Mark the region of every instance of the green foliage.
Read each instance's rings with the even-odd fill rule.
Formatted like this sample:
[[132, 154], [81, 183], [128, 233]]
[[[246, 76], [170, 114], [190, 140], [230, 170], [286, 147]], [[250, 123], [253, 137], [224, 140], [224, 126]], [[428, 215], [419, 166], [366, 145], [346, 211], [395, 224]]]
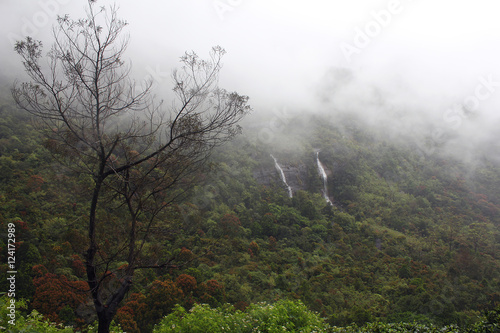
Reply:
[[202, 333], [211, 332], [267, 332], [271, 333], [284, 332], [328, 332], [328, 326], [318, 315], [308, 310], [306, 306], [299, 301], [282, 300], [272, 304], [260, 303], [251, 305], [245, 312], [240, 311], [229, 305], [217, 308], [211, 308], [205, 304], [196, 305], [188, 312], [183, 308], [178, 306], [173, 313], [164, 318], [153, 332], [159, 333], [176, 332]]
[[481, 320], [474, 324], [471, 328], [467, 330], [467, 333], [496, 333], [500, 332], [500, 305], [493, 310], [486, 312]]
[[461, 328], [456, 325], [447, 325], [442, 327], [430, 324], [423, 324], [415, 322], [397, 323], [389, 323], [375, 322], [360, 326], [354, 325], [343, 327], [333, 327], [331, 331], [333, 333], [394, 333], [398, 332], [431, 333], [495, 333], [500, 332], [500, 307], [497, 307], [495, 310], [487, 311], [481, 319], [481, 320], [473, 325], [466, 328]]
[[12, 320], [14, 318], [6, 316], [11, 313], [7, 306], [10, 306], [10, 299], [3, 295], [0, 299], [0, 315], [3, 321], [3, 328], [8, 332], [27, 332], [32, 333], [45, 332], [49, 333], [54, 332], [69, 333], [74, 331], [71, 327], [66, 327], [52, 323], [43, 318], [44, 317], [35, 310], [28, 315], [23, 313], [27, 308], [27, 303], [23, 300], [19, 300], [15, 302], [15, 315], [14, 322], [9, 323], [8, 320]]
[[[15, 321], [11, 323], [7, 322], [13, 318], [7, 315], [11, 313], [8, 307], [11, 304], [10, 299], [4, 295], [0, 297], [0, 315], [2, 319], [7, 319], [2, 324], [1, 329], [7, 332], [12, 333], [18, 332], [23, 333], [72, 333], [76, 331], [72, 327], [54, 323], [48, 320], [35, 310], [28, 314], [25, 313], [28, 307], [26, 301], [21, 299], [15, 301]], [[110, 328], [110, 333], [125, 333], [120, 327], [113, 322]], [[90, 333], [97, 333], [97, 326], [90, 325], [85, 327], [84, 331]], [[72, 313], [71, 309], [68, 313]]]
[[311, 312], [301, 301], [295, 301], [286, 300], [280, 301], [273, 304], [253, 304], [246, 310], [254, 324], [254, 330], [262, 332], [326, 332], [329, 326], [320, 318], [318, 314]]
[[[299, 299], [307, 308], [320, 314], [330, 325], [354, 332], [363, 327], [367, 330], [442, 329], [453, 324], [475, 333], [496, 329], [493, 309], [500, 303], [500, 165], [480, 155], [475, 163], [467, 163], [446, 155], [422, 156], [408, 144], [396, 144], [372, 133], [360, 131], [355, 122], [347, 124], [312, 118], [307, 131], [302, 120], [290, 121], [288, 133], [301, 136], [300, 143], [285, 136], [281, 145], [266, 146], [252, 140], [251, 133], [215, 152], [213, 156], [214, 169], [183, 204], [164, 211], [163, 220], [144, 244], [145, 259], [156, 262], [174, 257], [185, 263], [180, 269], [137, 270], [131, 292], [117, 315], [117, 320], [128, 332], [145, 332], [173, 310], [177, 318], [189, 316], [191, 306], [208, 315], [225, 313], [240, 321], [260, 302], [272, 303], [276, 299]], [[6, 224], [16, 223], [17, 294], [49, 318], [58, 318], [66, 324], [84, 325], [95, 319], [86, 317], [89, 307], [46, 302], [40, 296], [53, 300], [60, 294], [58, 285], [48, 280], [35, 286], [33, 266], [42, 265], [62, 281], [82, 282], [85, 278], [84, 251], [87, 246], [86, 233], [82, 226], [86, 210], [81, 200], [93, 179], [78, 177], [54, 167], [51, 157], [25, 114], [4, 105], [0, 109], [0, 227], [0, 272], [6, 272]], [[276, 173], [268, 152], [280, 150], [280, 160], [304, 172], [298, 175], [303, 186], [291, 199], [276, 176], [277, 183], [261, 181], [255, 174]], [[321, 149], [321, 161], [330, 172], [328, 186], [335, 205], [328, 205], [320, 194], [322, 184], [316, 170], [314, 149]], [[124, 231], [115, 224], [123, 219], [123, 211], [117, 208], [99, 211], [110, 235]], [[101, 249], [103, 256], [112, 255], [121, 246], [113, 236]], [[255, 308], [255, 314], [271, 322], [266, 313]], [[122, 262], [109, 270], [119, 274]], [[7, 280], [1, 280], [0, 289], [7, 290]], [[478, 317], [483, 310], [490, 310], [488, 317]], [[208, 303], [213, 308], [203, 307], [195, 303]], [[187, 312], [180, 316], [179, 303]], [[222, 307], [227, 302], [235, 308]]]
[[415, 323], [390, 323], [388, 324], [384, 323], [376, 322], [374, 323], [370, 323], [360, 327], [356, 326], [351, 326], [339, 328], [340, 327], [334, 327], [331, 333], [396, 333], [400, 332], [423, 333], [458, 333], [462, 332], [458, 326], [452, 325], [447, 326], [443, 327], [439, 327], [432, 325], [427, 325]]

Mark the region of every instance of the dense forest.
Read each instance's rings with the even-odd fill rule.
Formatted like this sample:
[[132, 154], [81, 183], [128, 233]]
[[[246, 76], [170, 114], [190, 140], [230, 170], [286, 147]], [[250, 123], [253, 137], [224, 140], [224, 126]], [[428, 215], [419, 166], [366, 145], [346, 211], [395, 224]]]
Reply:
[[[267, 123], [248, 120], [241, 136], [212, 153], [210, 170], [200, 176], [202, 180], [183, 201], [172, 205], [164, 211], [143, 252], [150, 259], [174, 258], [184, 264], [163, 269], [141, 269], [136, 272], [132, 289], [118, 311], [115, 320], [126, 332], [150, 332], [166, 316], [169, 321], [183, 319], [182, 311], [196, 308], [192, 315], [208, 310], [199, 304], [221, 309], [231, 304], [233, 313], [247, 310], [251, 317], [267, 312], [257, 306], [290, 300], [288, 307], [303, 307], [327, 327], [352, 327], [365, 327], [398, 323], [436, 327], [452, 325], [466, 329], [486, 320], [498, 323], [500, 296], [500, 165], [488, 152], [488, 147], [476, 147], [473, 159], [463, 160], [440, 147], [434, 154], [424, 154], [414, 142], [399, 140], [366, 127], [357, 118], [338, 115], [296, 115], [268, 140], [262, 140], [258, 132]], [[84, 252], [87, 247], [85, 218], [88, 210], [85, 198], [92, 180], [61, 166], [52, 156], [50, 146], [27, 113], [16, 108], [6, 94], [0, 103], [0, 223], [1, 227], [0, 252], [2, 274], [7, 272], [7, 228], [13, 222], [16, 232], [16, 298], [24, 307], [22, 317], [34, 319], [33, 309], [47, 320], [85, 331], [96, 320], [85, 277]], [[111, 197], [109, 207], [98, 212], [110, 237], [102, 251], [112, 253], [119, 245], [114, 236], [124, 232], [117, 221], [123, 218], [122, 207], [113, 206]], [[109, 268], [106, 284], [116, 284], [125, 263], [115, 262]], [[333, 204], [324, 199], [322, 179], [318, 171], [317, 155], [328, 174], [327, 193]], [[283, 168], [293, 192], [291, 198], [270, 154]], [[0, 281], [1, 291], [9, 290], [8, 280]], [[168, 331], [166, 325], [157, 331]]]

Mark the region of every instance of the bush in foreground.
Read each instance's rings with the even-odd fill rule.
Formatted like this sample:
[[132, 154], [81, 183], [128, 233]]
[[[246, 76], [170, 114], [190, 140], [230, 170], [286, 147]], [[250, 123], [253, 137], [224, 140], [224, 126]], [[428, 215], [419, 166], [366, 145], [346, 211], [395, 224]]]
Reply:
[[316, 313], [312, 312], [300, 301], [281, 300], [272, 305], [264, 303], [252, 304], [244, 312], [237, 310], [231, 305], [216, 308], [212, 308], [205, 304], [197, 304], [189, 312], [177, 305], [173, 312], [164, 318], [155, 328], [154, 333], [209, 333], [231, 332], [240, 333], [255, 332], [268, 333], [289, 332], [318, 333], [322, 332], [337, 333], [397, 333], [401, 332], [422, 333], [500, 333], [500, 306], [495, 310], [487, 312], [477, 323], [467, 328], [461, 328], [456, 325], [450, 325], [443, 327], [417, 323], [384, 323], [378, 322], [368, 323], [362, 326], [353, 325], [344, 327], [331, 327]]
[[[8, 307], [11, 305], [10, 299], [4, 295], [0, 295], [0, 316], [2, 319], [0, 326], [0, 331], [5, 331], [11, 333], [19, 332], [26, 333], [72, 333], [76, 331], [71, 327], [51, 322], [41, 314], [34, 309], [30, 314], [25, 314], [28, 307], [26, 301], [22, 300], [15, 300], [15, 310], [11, 311]], [[122, 329], [113, 323], [111, 327], [111, 333], [124, 333]], [[89, 326], [83, 331], [90, 333], [97, 332], [97, 327]], [[14, 316], [7, 316], [10, 314]]]
[[[459, 328], [456, 324], [443, 327], [416, 323], [368, 323], [362, 326], [331, 327], [320, 318], [318, 314], [311, 311], [300, 301], [281, 300], [273, 304], [260, 303], [250, 305], [244, 312], [237, 310], [231, 305], [213, 308], [205, 304], [197, 304], [188, 312], [182, 306], [177, 305], [172, 313], [162, 319], [155, 329], [155, 333], [173, 332], [171, 333], [208, 333], [231, 332], [238, 333], [255, 332], [270, 333], [285, 332], [322, 333], [397, 333], [401, 332], [422, 333], [500, 333], [500, 307], [486, 313], [473, 325], [467, 328]], [[9, 332], [36, 332], [71, 333], [76, 331], [72, 328], [50, 322], [35, 310], [28, 315], [25, 313], [27, 306], [24, 300], [15, 301], [15, 325], [2, 322], [0, 329]], [[4, 296], [0, 296], [0, 317], [8, 319], [10, 299]], [[112, 325], [111, 333], [123, 333], [124, 331], [117, 326]], [[97, 327], [89, 326], [83, 331], [90, 333], [97, 332]]]
[[305, 333], [322, 332], [329, 332], [329, 325], [317, 314], [311, 311], [300, 301], [281, 300], [273, 304], [260, 303], [250, 305], [245, 312], [240, 311], [229, 305], [217, 308], [211, 308], [205, 304], [200, 304], [196, 305], [188, 312], [180, 306], [176, 307], [173, 313], [165, 317], [155, 329], [154, 333], [181, 333], [232, 332], [236, 333], [257, 332], [301, 332]]

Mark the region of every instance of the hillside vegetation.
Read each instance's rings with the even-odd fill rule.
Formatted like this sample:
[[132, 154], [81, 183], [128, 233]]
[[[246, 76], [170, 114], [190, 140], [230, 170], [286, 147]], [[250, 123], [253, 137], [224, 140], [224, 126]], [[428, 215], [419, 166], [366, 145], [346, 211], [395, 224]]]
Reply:
[[[430, 156], [422, 153], [414, 143], [404, 142], [367, 129], [348, 118], [333, 119], [323, 116], [298, 117], [288, 123], [285, 134], [277, 133], [271, 142], [258, 141], [258, 128], [249, 128], [244, 134], [212, 155], [213, 171], [203, 175], [203, 181], [183, 203], [171, 206], [149, 240], [144, 253], [152, 258], [174, 257], [190, 264], [174, 269], [138, 271], [131, 292], [118, 312], [116, 320], [126, 332], [148, 332], [167, 315], [174, 321], [181, 308], [208, 311], [202, 304], [218, 307], [231, 303], [233, 312], [249, 309], [255, 314], [259, 302], [273, 303], [279, 300], [294, 300], [290, 307], [305, 305], [310, 311], [317, 312], [330, 327], [404, 322], [439, 327], [452, 324], [466, 329], [479, 321], [484, 312], [493, 310], [500, 303], [500, 167], [486, 152], [488, 147], [478, 147], [474, 160], [466, 161], [440, 150]], [[6, 232], [8, 222], [16, 225], [17, 298], [27, 300], [27, 313], [34, 309], [51, 321], [80, 328], [92, 323], [92, 304], [87, 294], [83, 258], [86, 242], [84, 197], [91, 181], [62, 168], [45, 148], [47, 144], [25, 114], [15, 109], [7, 99], [0, 106], [0, 179], [1, 271], [6, 273]], [[301, 188], [290, 197], [274, 167], [271, 153], [283, 164], [302, 167]], [[122, 232], [112, 222], [121, 217], [121, 207], [99, 211], [109, 231], [109, 253], [116, 246], [111, 235]], [[327, 187], [333, 207], [321, 195], [322, 182], [314, 159], [317, 150], [329, 174]], [[276, 174], [270, 183], [262, 184], [254, 175], [263, 169]], [[109, 284], [117, 283], [114, 273], [124, 268], [119, 264], [110, 268]], [[1, 291], [8, 289], [7, 280], [0, 281]]]

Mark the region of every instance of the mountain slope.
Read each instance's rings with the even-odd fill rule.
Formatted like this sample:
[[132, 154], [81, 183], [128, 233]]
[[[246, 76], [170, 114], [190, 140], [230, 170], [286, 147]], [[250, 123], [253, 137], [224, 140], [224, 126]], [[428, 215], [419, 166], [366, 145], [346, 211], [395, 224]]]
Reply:
[[[336, 326], [378, 320], [467, 325], [475, 321], [482, 310], [493, 308], [500, 300], [500, 224], [500, 166], [485, 154], [486, 148], [479, 146], [475, 163], [462, 161], [444, 151], [431, 155], [421, 154], [414, 142], [396, 140], [365, 127], [351, 119], [332, 119], [320, 116], [305, 116], [292, 119], [268, 140], [261, 140], [259, 127], [249, 127], [242, 136], [213, 154], [213, 172], [203, 175], [205, 180], [193, 192], [188, 200], [171, 208], [146, 247], [149, 253], [160, 256], [201, 255], [180, 270], [144, 270], [138, 273], [133, 290], [118, 318], [123, 323], [133, 323], [145, 332], [177, 302], [189, 307], [196, 301], [215, 305], [229, 302], [242, 309], [251, 303], [296, 297]], [[2, 185], [0, 223], [17, 222], [20, 242], [18, 286], [21, 295], [42, 313], [69, 325], [88, 320], [89, 308], [60, 309], [60, 293], [42, 293], [58, 286], [54, 281], [63, 277], [72, 283], [83, 281], [82, 254], [85, 248], [85, 229], [81, 222], [85, 215], [85, 186], [90, 180], [68, 173], [54, 163], [40, 136], [31, 126], [27, 116], [4, 103], [1, 108], [0, 139], [2, 143], [0, 165]], [[317, 151], [328, 175], [327, 190], [333, 206], [323, 197], [324, 184], [315, 158]], [[277, 159], [293, 192], [291, 199], [270, 154]], [[66, 291], [72, 303], [80, 298], [70, 290]], [[109, 221], [120, 217], [118, 212], [108, 211]], [[2, 270], [6, 271], [6, 259], [2, 250]], [[143, 309], [130, 315], [134, 306]]]

